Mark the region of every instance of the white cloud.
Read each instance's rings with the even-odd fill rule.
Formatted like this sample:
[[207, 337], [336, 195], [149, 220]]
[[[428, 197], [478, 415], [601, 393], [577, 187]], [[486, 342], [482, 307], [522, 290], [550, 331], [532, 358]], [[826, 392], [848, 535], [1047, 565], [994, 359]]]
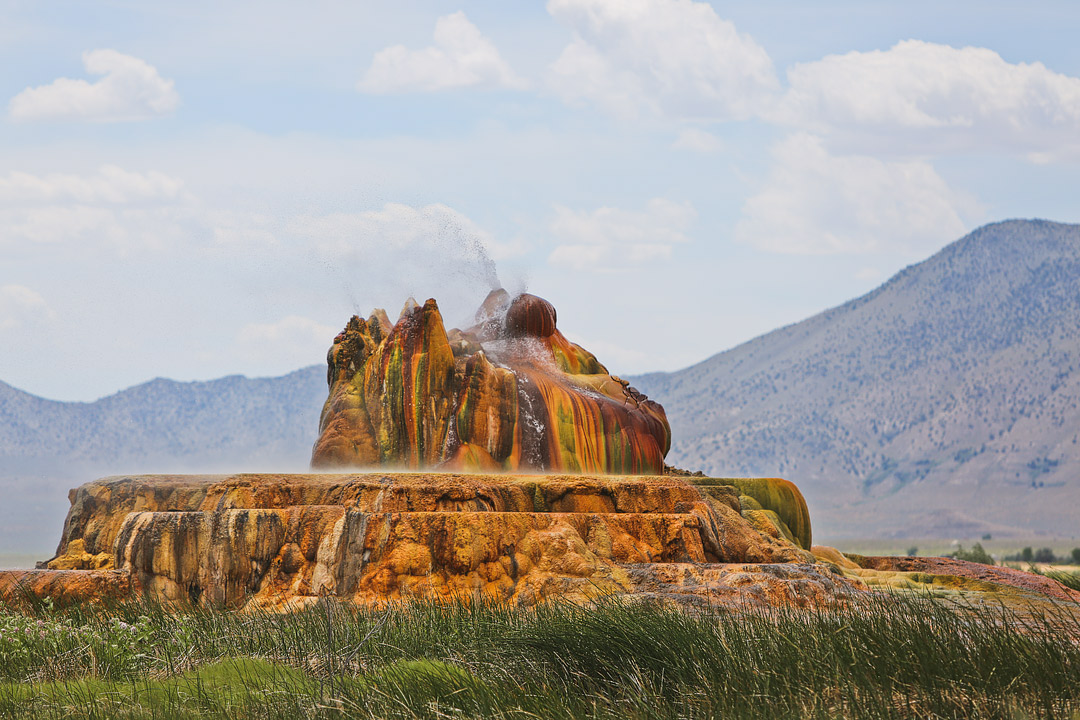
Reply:
[[154, 171], [143, 173], [128, 171], [113, 165], [102, 165], [96, 175], [57, 174], [37, 175], [12, 170], [6, 177], [0, 177], [0, 206], [7, 205], [51, 204], [61, 202], [94, 203], [115, 205], [149, 201], [178, 200], [186, 197], [182, 181]]
[[82, 79], [59, 78], [48, 85], [28, 88], [14, 97], [9, 104], [9, 115], [15, 121], [78, 120], [108, 122], [142, 120], [171, 113], [179, 106], [180, 100], [171, 80], [164, 80], [155, 68], [141, 59], [108, 48], [85, 52], [82, 57], [87, 74], [104, 76], [94, 84]]
[[480, 87], [521, 89], [527, 86], [526, 82], [515, 74], [489, 39], [460, 11], [437, 19], [434, 32], [434, 45], [420, 50], [411, 50], [402, 45], [391, 46], [377, 53], [358, 87], [360, 91], [372, 93], [426, 92], [476, 86]]
[[0, 262], [6, 257], [33, 257], [37, 254], [63, 252], [67, 258], [107, 257], [109, 263], [118, 258], [204, 251], [208, 249], [261, 250], [276, 245], [279, 222], [265, 214], [236, 209], [216, 210], [186, 189], [183, 180], [157, 171], [137, 172], [105, 164], [95, 172], [85, 174], [55, 173], [37, 175], [15, 170], [0, 178]]
[[909, 39], [885, 51], [852, 52], [794, 66], [787, 71], [790, 88], [770, 119], [819, 133], [852, 136], [848, 139], [891, 149], [943, 152], [1003, 148], [1024, 152], [1080, 145], [1080, 79], [1053, 72], [1040, 63], [1008, 63], [993, 50], [973, 47], [958, 48]]
[[9, 284], [0, 286], [0, 331], [10, 330], [29, 325], [36, 325], [54, 320], [55, 313], [46, 302], [41, 295], [29, 288], [22, 285]]
[[700, 153], [713, 153], [724, 149], [724, 142], [711, 133], [697, 128], [688, 128], [683, 130], [672, 145], [672, 149], [685, 150]]
[[612, 271], [670, 258], [673, 244], [689, 242], [684, 232], [697, 215], [690, 202], [678, 203], [661, 198], [653, 198], [643, 211], [631, 211], [608, 207], [602, 207], [593, 211], [574, 211], [562, 206], [555, 206], [556, 215], [549, 228], [559, 243], [549, 256], [549, 263], [581, 270]]
[[220, 263], [225, 259], [248, 264], [253, 257], [263, 264], [312, 270], [323, 268], [355, 298], [369, 302], [385, 296], [451, 296], [472, 306], [499, 282], [493, 258], [520, 253], [519, 243], [499, 243], [466, 215], [439, 203], [417, 208], [391, 202], [379, 210], [310, 214], [232, 206], [221, 210], [185, 189], [182, 180], [157, 172], [135, 172], [109, 165], [89, 174], [33, 174], [16, 171], [0, 177], [0, 267], [9, 260], [46, 262], [59, 253], [68, 261], [115, 263], [117, 259]]
[[88, 253], [109, 249], [122, 255], [138, 249], [159, 249], [168, 245], [190, 245], [193, 239], [209, 234], [204, 212], [194, 197], [184, 189], [182, 181], [158, 172], [134, 172], [106, 164], [95, 173], [86, 175], [64, 174], [36, 175], [14, 171], [0, 178], [0, 250], [25, 253], [35, 245], [47, 245]]
[[567, 101], [590, 101], [618, 115], [633, 117], [644, 111], [663, 116], [682, 119], [750, 118], [779, 88], [772, 62], [765, 50], [748, 35], [739, 33], [733, 23], [719, 18], [709, 4], [687, 0], [549, 0], [547, 7], [550, 15], [573, 30], [576, 37], [550, 68], [550, 84]]
[[974, 199], [951, 188], [926, 161], [887, 162], [868, 156], [830, 156], [819, 138], [801, 132], [782, 141], [773, 150], [773, 167], [765, 189], [747, 200], [735, 232], [738, 240], [771, 252], [797, 254], [858, 253], [880, 251], [897, 251], [917, 254], [938, 248], [945, 242], [963, 235], [981, 211]]

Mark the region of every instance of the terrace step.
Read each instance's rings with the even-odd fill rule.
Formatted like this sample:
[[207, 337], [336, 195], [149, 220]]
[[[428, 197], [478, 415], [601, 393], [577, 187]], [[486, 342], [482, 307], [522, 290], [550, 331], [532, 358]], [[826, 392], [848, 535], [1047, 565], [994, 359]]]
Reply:
[[95, 600], [105, 598], [121, 598], [131, 594], [131, 573], [115, 570], [39, 570], [0, 570], [0, 598], [10, 601], [26, 598], [37, 599], [51, 598], [58, 602]]
[[[555, 594], [579, 599], [634, 590], [625, 566], [656, 563], [763, 562], [809, 562], [809, 524], [799, 525], [806, 507], [798, 493], [782, 481], [717, 481], [661, 476], [502, 475], [422, 473], [339, 473], [208, 476], [132, 476], [105, 478], [76, 488], [57, 556], [46, 563], [57, 579], [90, 577], [59, 574], [75, 570], [116, 570], [127, 575], [131, 592], [165, 600], [195, 600], [239, 606], [281, 607], [307, 603], [327, 594], [361, 603], [379, 603], [418, 593], [445, 596], [477, 593], [524, 602]], [[793, 533], [782, 518], [791, 518], [799, 532]], [[42, 576], [37, 581], [42, 588], [54, 581]]]
[[130, 572], [141, 588], [174, 600], [209, 592], [214, 602], [236, 603], [255, 593], [272, 594], [288, 587], [290, 595], [361, 595], [376, 586], [393, 595], [396, 587], [416, 590], [436, 578], [473, 578], [455, 589], [471, 588], [473, 581], [488, 583], [502, 578], [511, 582], [537, 568], [571, 577], [592, 577], [599, 567], [616, 563], [703, 562], [717, 556], [703, 545], [702, 520], [695, 514], [636, 513], [558, 513], [436, 512], [371, 513], [330, 506], [312, 506], [270, 510], [230, 510], [219, 512], [130, 512], [117, 537], [114, 567]]

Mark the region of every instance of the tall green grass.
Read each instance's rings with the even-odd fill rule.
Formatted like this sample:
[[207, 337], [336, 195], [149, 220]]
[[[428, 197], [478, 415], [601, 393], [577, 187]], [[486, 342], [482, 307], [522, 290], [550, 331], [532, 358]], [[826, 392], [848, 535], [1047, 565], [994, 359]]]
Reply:
[[1050, 570], [1044, 570], [1035, 565], [1030, 565], [1028, 571], [1051, 578], [1074, 590], [1080, 591], [1080, 571]]
[[809, 611], [781, 608], [740, 611], [717, 608], [679, 609], [659, 604], [610, 601], [587, 608], [557, 602], [526, 609], [482, 602], [441, 605], [419, 601], [382, 610], [322, 602], [306, 611], [281, 615], [194, 608], [179, 609], [144, 603], [58, 609], [40, 605], [0, 610], [0, 717], [248, 717], [297, 719], [307, 717], [422, 718], [703, 718], [1080, 717], [1080, 624], [1074, 605], [1046, 614], [986, 606], [952, 607], [921, 598], [880, 597], [850, 608]]

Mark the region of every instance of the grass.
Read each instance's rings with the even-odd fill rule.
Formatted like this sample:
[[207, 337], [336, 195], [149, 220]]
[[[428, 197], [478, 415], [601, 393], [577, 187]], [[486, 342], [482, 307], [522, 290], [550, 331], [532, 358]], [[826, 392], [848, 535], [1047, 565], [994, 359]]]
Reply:
[[485, 603], [430, 604], [421, 601], [382, 610], [327, 603], [289, 615], [251, 614], [200, 608], [173, 609], [145, 603], [59, 609], [46, 604], [0, 610], [0, 718], [91, 718], [249, 717], [256, 718], [358, 717], [365, 718], [701, 718], [1080, 717], [1080, 622], [1075, 614], [1018, 614], [996, 607], [953, 607], [914, 597], [879, 597], [857, 607], [812, 611], [781, 609], [734, 611], [722, 608], [680, 610], [665, 605], [611, 601], [587, 608], [555, 603], [524, 609]]
[[1073, 571], [1051, 568], [1045, 568], [1032, 564], [1026, 569], [1030, 572], [1053, 579], [1074, 590], [1080, 591], [1080, 570], [1073, 570]]
[[1080, 591], [1080, 571], [1069, 572], [1056, 570], [1058, 571], [1049, 571], [1045, 574], [1053, 579], [1074, 590]]

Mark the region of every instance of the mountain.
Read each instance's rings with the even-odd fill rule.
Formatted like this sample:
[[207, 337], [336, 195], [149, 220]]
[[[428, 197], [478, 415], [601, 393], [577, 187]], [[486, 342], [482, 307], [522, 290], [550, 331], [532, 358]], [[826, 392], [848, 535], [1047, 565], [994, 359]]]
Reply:
[[200, 472], [250, 470], [306, 470], [318, 429], [318, 419], [327, 391], [325, 367], [311, 366], [280, 377], [251, 379], [238, 375], [205, 382], [178, 382], [159, 378], [90, 403], [61, 402], [43, 399], [0, 382], [0, 486], [7, 501], [0, 503], [0, 549], [39, 550], [55, 542], [67, 508], [67, 489], [99, 476], [135, 472]]
[[1080, 536], [1080, 226], [1040, 221], [1012, 220], [982, 227], [918, 264], [908, 267], [872, 292], [803, 321], [771, 332], [679, 372], [641, 375], [630, 382], [665, 406], [675, 439], [667, 462], [715, 475], [780, 475], [797, 483], [807, 497], [818, 537], [923, 536], [970, 537], [980, 532]]

